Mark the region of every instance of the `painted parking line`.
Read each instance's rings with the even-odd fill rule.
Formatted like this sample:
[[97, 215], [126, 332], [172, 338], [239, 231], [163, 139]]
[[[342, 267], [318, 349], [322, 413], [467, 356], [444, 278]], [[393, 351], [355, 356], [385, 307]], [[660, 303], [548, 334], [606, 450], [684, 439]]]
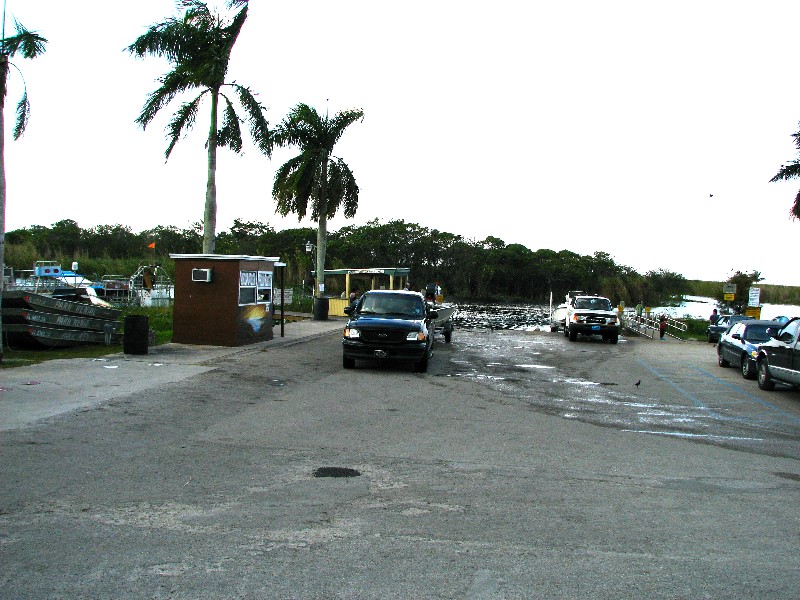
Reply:
[[716, 382], [735, 391], [744, 396], [749, 400], [753, 401], [785, 417], [795, 424], [800, 425], [800, 417], [786, 411], [777, 406], [758, 397], [741, 387], [724, 380], [705, 370], [698, 367], [693, 367], [694, 369], [710, 378]]
[[683, 388], [674, 382], [667, 376], [656, 369], [645, 361], [638, 359], [637, 362], [642, 366], [689, 400], [698, 408], [706, 412], [710, 415], [721, 420], [728, 420], [730, 419], [711, 409], [707, 406], [696, 396], [687, 390]]

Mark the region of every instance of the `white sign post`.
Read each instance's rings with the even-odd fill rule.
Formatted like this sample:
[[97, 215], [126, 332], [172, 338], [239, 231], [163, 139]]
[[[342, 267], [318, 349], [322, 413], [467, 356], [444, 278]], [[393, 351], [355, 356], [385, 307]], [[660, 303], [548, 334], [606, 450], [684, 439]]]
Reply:
[[282, 290], [278, 288], [274, 290], [274, 303], [279, 306], [283, 302], [288, 305], [293, 303], [293, 288]]

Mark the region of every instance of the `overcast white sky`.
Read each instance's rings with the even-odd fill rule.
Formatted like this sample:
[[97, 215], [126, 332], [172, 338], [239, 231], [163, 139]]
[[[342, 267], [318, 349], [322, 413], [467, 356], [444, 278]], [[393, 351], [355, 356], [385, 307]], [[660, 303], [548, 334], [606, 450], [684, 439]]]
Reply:
[[[228, 78], [250, 87], [268, 109], [268, 121], [277, 124], [298, 101], [329, 111], [362, 107], [366, 119], [351, 126], [335, 150], [353, 169], [361, 191], [356, 219], [334, 218], [329, 228], [399, 219], [478, 240], [491, 236], [535, 250], [545, 248], [587, 254], [602, 251], [640, 272], [663, 268], [693, 279], [725, 280], [733, 270], [760, 270], [768, 283], [800, 285], [800, 223], [787, 217], [800, 182], [768, 183], [781, 164], [797, 156], [791, 136], [800, 122], [800, 78], [794, 68], [800, 55], [800, 1], [684, 1], [489, 1], [252, 0], [249, 15], [232, 57]], [[109, 1], [7, 0], [7, 23], [14, 17], [49, 40], [46, 53], [35, 60], [15, 59], [25, 78], [33, 112], [24, 138], [10, 141], [14, 108], [21, 95], [21, 77], [12, 69], [6, 113], [7, 231], [72, 218], [83, 228], [120, 223], [137, 232], [163, 224], [185, 228], [202, 219], [206, 179], [204, 140], [208, 110], [200, 113], [194, 134], [181, 141], [166, 164], [164, 127], [179, 104], [170, 105], [145, 132], [133, 122], [168, 64], [156, 58], [135, 59], [123, 50], [150, 26], [176, 13], [174, 0]], [[281, 149], [268, 161], [248, 142], [243, 157], [221, 150], [218, 165], [218, 232], [228, 229], [235, 219], [268, 223], [278, 230], [315, 224], [277, 216], [271, 194], [274, 170], [294, 153]]]

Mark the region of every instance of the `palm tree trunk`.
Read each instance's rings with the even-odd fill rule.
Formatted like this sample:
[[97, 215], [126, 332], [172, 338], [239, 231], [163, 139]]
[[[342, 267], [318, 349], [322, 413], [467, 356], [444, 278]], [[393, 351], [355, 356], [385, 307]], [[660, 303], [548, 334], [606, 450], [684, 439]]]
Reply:
[[219, 90], [215, 89], [212, 93], [211, 121], [208, 142], [208, 163], [207, 184], [204, 217], [203, 254], [214, 254], [215, 248], [216, 213], [217, 212], [216, 191], [217, 134], [218, 106]]
[[0, 365], [3, 361], [2, 309], [1, 311], [5, 274], [4, 260], [5, 240], [5, 221], [6, 199], [6, 184], [4, 154], [4, 113], [8, 67], [8, 56], [4, 54], [0, 54]]
[[316, 296], [321, 296], [320, 288], [324, 290], [324, 284], [325, 276], [324, 272], [325, 266], [327, 234], [327, 186], [328, 161], [329, 153], [325, 151], [323, 159], [320, 176], [320, 189], [319, 214], [317, 238], [317, 285]]

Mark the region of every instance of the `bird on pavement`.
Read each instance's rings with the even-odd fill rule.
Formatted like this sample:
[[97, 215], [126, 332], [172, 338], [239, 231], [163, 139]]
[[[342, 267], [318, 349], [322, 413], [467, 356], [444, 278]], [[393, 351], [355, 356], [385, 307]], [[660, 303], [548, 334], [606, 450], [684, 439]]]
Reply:
[[640, 386], [641, 380], [638, 380], [634, 385], [638, 388]]

